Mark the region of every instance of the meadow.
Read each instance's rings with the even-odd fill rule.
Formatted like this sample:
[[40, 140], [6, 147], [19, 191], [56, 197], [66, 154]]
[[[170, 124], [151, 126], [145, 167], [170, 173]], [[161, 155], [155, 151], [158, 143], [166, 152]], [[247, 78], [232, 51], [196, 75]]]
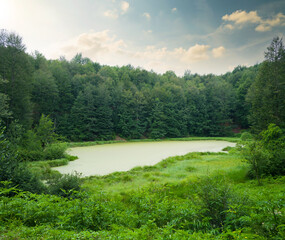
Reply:
[[248, 179], [249, 166], [235, 149], [231, 149], [228, 153], [191, 153], [181, 156], [170, 157], [153, 166], [138, 167], [126, 172], [117, 172], [103, 176], [94, 176], [82, 179], [82, 187], [80, 191], [74, 191], [66, 197], [43, 194], [33, 194], [6, 187], [0, 188], [0, 233], [1, 239], [284, 239], [285, 221], [285, 177], [269, 178], [262, 178], [262, 185], [258, 185], [256, 180]]

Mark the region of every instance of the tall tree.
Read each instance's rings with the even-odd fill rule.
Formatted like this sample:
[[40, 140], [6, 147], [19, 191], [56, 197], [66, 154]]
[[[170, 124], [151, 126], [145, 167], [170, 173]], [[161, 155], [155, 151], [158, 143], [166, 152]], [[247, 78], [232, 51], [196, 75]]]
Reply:
[[14, 33], [10, 33], [4, 30], [0, 31], [0, 76], [4, 79], [8, 81], [3, 87], [2, 92], [6, 94], [10, 99], [9, 103], [9, 107], [12, 113], [12, 117], [17, 120], [27, 128], [31, 126], [32, 120], [32, 111], [31, 94], [32, 72], [31, 57], [25, 53], [25, 46], [22, 42], [22, 38]]
[[34, 103], [34, 117], [36, 121], [40, 118], [41, 114], [44, 114], [53, 116], [55, 112], [59, 96], [58, 93], [58, 89], [54, 79], [50, 71], [48, 70], [42, 70], [40, 69], [34, 72], [34, 79], [32, 93], [32, 100]]
[[[9, 105], [8, 100], [9, 102], [9, 96], [8, 98], [7, 94], [3, 93], [0, 92], [0, 123], [4, 120], [11, 117], [11, 112], [9, 110]], [[1, 86], [6, 83], [7, 83], [7, 81], [3, 81], [5, 80], [1, 79], [1, 75], [0, 77], [0, 86]]]
[[251, 87], [247, 99], [251, 106], [250, 117], [249, 119], [255, 132], [259, 132], [267, 128], [270, 123], [274, 123], [284, 128], [285, 126], [285, 51], [282, 40], [278, 37], [273, 39], [273, 40], [265, 53], [265, 60], [260, 69], [258, 73], [257, 77]]

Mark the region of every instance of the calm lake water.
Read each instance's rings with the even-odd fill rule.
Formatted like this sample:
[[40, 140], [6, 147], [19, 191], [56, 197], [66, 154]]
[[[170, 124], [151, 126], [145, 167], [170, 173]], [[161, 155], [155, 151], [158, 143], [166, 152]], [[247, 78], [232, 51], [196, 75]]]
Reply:
[[79, 157], [80, 158], [67, 164], [69, 165], [52, 168], [64, 174], [71, 173], [75, 171], [80, 173], [84, 176], [103, 175], [118, 171], [127, 171], [137, 166], [142, 166], [153, 165], [170, 156], [183, 155], [190, 152], [218, 152], [227, 146], [235, 146], [235, 143], [232, 143], [224, 141], [165, 141], [161, 142], [135, 142], [119, 143], [82, 147], [69, 148], [68, 153]]

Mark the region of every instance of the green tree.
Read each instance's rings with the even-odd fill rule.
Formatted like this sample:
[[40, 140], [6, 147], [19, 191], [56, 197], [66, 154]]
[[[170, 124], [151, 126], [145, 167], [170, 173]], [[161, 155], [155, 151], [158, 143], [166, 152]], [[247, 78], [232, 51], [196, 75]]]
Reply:
[[[3, 93], [0, 92], [0, 122], [4, 120], [5, 119], [10, 118], [12, 113], [9, 110], [9, 96], [8, 98], [7, 94]], [[0, 86], [6, 83], [6, 81], [2, 80], [0, 75]]]
[[84, 89], [84, 90], [79, 93], [75, 101], [71, 111], [71, 118], [73, 119], [72, 124], [72, 136], [71, 136], [73, 140], [95, 140], [95, 131], [94, 133], [95, 126], [95, 122], [96, 120], [94, 114], [95, 108], [94, 101], [95, 101], [93, 93], [94, 89], [94, 86], [88, 84]]
[[279, 175], [285, 175], [285, 137], [283, 131], [279, 127], [274, 124], [270, 124], [267, 129], [261, 132], [258, 137], [255, 141], [250, 140], [248, 141], [243, 141], [240, 146], [241, 151], [243, 154], [247, 162], [250, 164], [252, 172], [258, 181], [259, 185], [261, 182], [261, 177], [263, 176], [270, 175], [274, 176]]
[[248, 94], [247, 99], [251, 106], [250, 114], [249, 119], [253, 129], [256, 132], [260, 132], [266, 128], [269, 123], [274, 123], [278, 125], [283, 128], [285, 127], [285, 51], [282, 40], [278, 37], [275, 37], [265, 53], [265, 57], [266, 59], [261, 66], [259, 71], [257, 77], [251, 87]]
[[[3, 85], [1, 92], [6, 94], [9, 99], [9, 108], [12, 114], [12, 118], [19, 120], [20, 124], [24, 125], [27, 129], [31, 126], [32, 120], [32, 111], [31, 94], [32, 72], [31, 57], [25, 53], [25, 47], [23, 43], [21, 37], [14, 33], [10, 33], [4, 30], [1, 30], [0, 35], [0, 78], [7, 80], [7, 83]], [[7, 104], [7, 97], [4, 97], [6, 100]]]
[[56, 109], [56, 105], [58, 102], [59, 97], [58, 93], [58, 89], [54, 79], [50, 71], [46, 70], [42, 70], [40, 69], [34, 72], [34, 79], [32, 93], [32, 100], [34, 104], [34, 115], [35, 120], [38, 120], [42, 114], [49, 115], [54, 115]]
[[112, 112], [109, 92], [107, 88], [104, 84], [100, 84], [96, 87], [90, 83], [85, 85], [84, 90], [80, 92], [72, 108], [71, 116], [73, 120], [73, 126], [72, 130], [75, 140], [102, 140], [111, 139], [113, 135]]
[[121, 93], [118, 109], [117, 108], [118, 114], [118, 123], [116, 127], [118, 134], [123, 137], [131, 139], [132, 138], [141, 138], [145, 132], [146, 122], [143, 120], [144, 98], [135, 88], [131, 90], [124, 89]]
[[17, 155], [11, 145], [5, 137], [4, 134], [4, 129], [0, 126], [0, 181], [8, 181], [12, 187], [17, 186], [16, 188], [35, 193], [41, 193], [46, 191], [46, 188], [40, 180], [34, 175], [30, 172], [26, 164], [20, 162]]
[[36, 133], [37, 137], [41, 143], [41, 145], [43, 149], [49, 144], [53, 143], [57, 140], [58, 136], [55, 133], [55, 129], [54, 124], [50, 118], [49, 116], [45, 116], [43, 113], [39, 121], [39, 123], [35, 130], [36, 130]]
[[155, 103], [153, 109], [151, 121], [150, 130], [150, 137], [154, 139], [160, 138], [164, 138], [165, 137], [167, 133], [166, 130], [166, 126], [165, 122], [166, 116], [164, 115], [163, 108], [163, 104], [159, 101], [158, 97], [156, 100], [155, 98]]

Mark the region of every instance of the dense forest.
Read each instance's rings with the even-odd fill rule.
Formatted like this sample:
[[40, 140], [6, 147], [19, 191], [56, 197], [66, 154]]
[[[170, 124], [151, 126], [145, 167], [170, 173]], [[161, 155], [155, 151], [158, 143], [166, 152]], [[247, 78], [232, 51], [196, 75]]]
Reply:
[[[57, 60], [48, 60], [39, 52], [28, 54], [20, 36], [2, 29], [0, 35], [0, 239], [186, 239], [273, 239], [280, 240], [285, 238], [285, 167], [285, 50], [282, 39], [275, 37], [265, 52], [265, 61], [252, 67], [237, 66], [233, 71], [219, 76], [211, 74], [205, 75], [193, 74], [188, 69], [181, 78], [172, 71], [160, 74], [131, 66], [114, 67], [101, 65], [79, 54], [69, 61], [62, 57]], [[190, 153], [183, 156], [170, 157], [153, 166], [138, 167], [126, 172], [117, 172], [104, 176], [81, 178], [79, 174], [61, 174], [50, 168], [63, 165], [76, 158], [65, 153], [67, 146], [77, 146], [110, 142], [115, 139], [161, 139], [176, 138], [191, 140], [200, 139], [220, 139], [237, 142], [236, 147], [224, 149], [230, 153]]]
[[218, 76], [210, 74], [206, 75], [192, 74], [190, 70], [185, 71], [184, 77], [178, 77], [171, 71], [161, 74], [139, 68], [135, 68], [130, 65], [119, 67], [103, 66], [77, 54], [72, 60], [68, 61], [63, 57], [57, 60], [48, 60], [38, 52], [30, 55], [26, 53], [21, 37], [16, 34], [2, 30], [0, 38], [0, 75], [1, 79], [0, 96], [1, 105], [0, 118], [7, 128], [16, 128], [20, 126], [27, 130], [36, 126], [42, 114], [50, 116], [55, 124], [56, 132], [67, 139], [74, 141], [106, 140], [113, 139], [117, 136], [128, 139], [141, 138], [167, 138], [189, 136], [228, 136], [241, 129], [246, 129], [252, 126], [255, 131], [259, 132], [270, 123], [275, 123], [284, 127], [284, 49], [281, 39], [276, 38], [266, 52], [266, 62], [250, 67], [238, 66], [231, 72]]

